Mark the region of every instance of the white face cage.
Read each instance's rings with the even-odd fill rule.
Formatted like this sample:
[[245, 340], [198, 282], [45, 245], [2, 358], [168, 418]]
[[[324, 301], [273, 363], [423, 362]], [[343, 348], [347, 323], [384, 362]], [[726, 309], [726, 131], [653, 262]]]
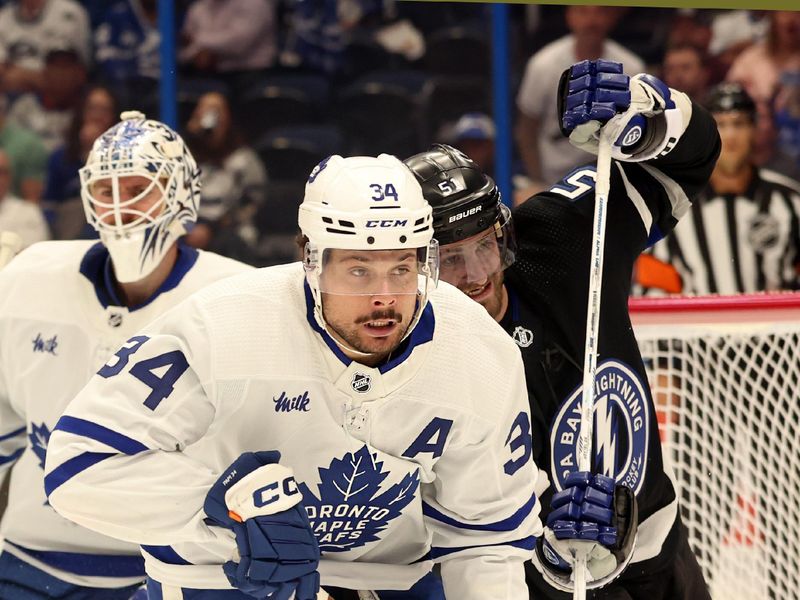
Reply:
[[159, 121], [146, 120], [140, 112], [122, 114], [123, 120], [97, 139], [84, 167], [80, 171], [81, 195], [87, 220], [98, 232], [111, 255], [117, 281], [130, 282], [143, 279], [158, 266], [177, 238], [184, 234], [189, 226], [196, 221], [199, 198], [199, 169], [179, 135]]

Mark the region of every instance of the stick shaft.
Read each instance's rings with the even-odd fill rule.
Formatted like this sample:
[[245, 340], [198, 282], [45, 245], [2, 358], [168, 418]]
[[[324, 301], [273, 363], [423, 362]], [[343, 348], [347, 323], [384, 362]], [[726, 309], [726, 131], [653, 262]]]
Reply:
[[[595, 186], [595, 200], [590, 268], [582, 394], [580, 431], [577, 450], [578, 471], [591, 471], [591, 450], [592, 446], [599, 323], [608, 197], [610, 187], [611, 143], [601, 132], [597, 162]], [[587, 558], [584, 554], [576, 555], [573, 567], [574, 581], [573, 600], [586, 600], [585, 571]]]

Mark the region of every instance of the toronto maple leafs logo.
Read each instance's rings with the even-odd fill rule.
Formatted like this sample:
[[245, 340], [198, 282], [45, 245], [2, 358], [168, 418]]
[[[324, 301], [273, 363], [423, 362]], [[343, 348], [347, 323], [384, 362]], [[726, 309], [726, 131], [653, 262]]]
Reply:
[[390, 473], [382, 470], [383, 464], [365, 445], [355, 453], [347, 453], [341, 459], [333, 458], [329, 468], [320, 468], [319, 499], [303, 482], [299, 485], [312, 529], [317, 537], [321, 552], [344, 552], [379, 539], [378, 534], [388, 527], [390, 521], [398, 517], [415, 496], [419, 483], [419, 470], [409, 473], [399, 482], [389, 487], [381, 493], [381, 484]]
[[40, 468], [44, 469], [45, 463], [46, 452], [51, 432], [45, 423], [38, 425], [32, 423], [29, 438], [32, 450], [39, 460], [39, 464]]

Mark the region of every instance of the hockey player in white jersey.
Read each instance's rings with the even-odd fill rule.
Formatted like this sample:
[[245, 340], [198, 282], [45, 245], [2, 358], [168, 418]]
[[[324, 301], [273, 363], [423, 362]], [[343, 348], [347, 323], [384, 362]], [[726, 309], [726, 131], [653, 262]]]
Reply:
[[[197, 252], [178, 240], [196, 218], [199, 190], [198, 167], [178, 135], [160, 122], [144, 119], [140, 113], [123, 113], [123, 120], [98, 138], [80, 174], [86, 218], [98, 230], [101, 241], [65, 241], [36, 243], [17, 256], [0, 273], [0, 467], [5, 475], [13, 464], [8, 506], [2, 520], [3, 551], [0, 555], [0, 597], [4, 600], [44, 600], [54, 598], [114, 600], [129, 598], [136, 586], [144, 581], [144, 566], [138, 547], [78, 526], [57, 514], [46, 500], [43, 483], [45, 456], [50, 436], [65, 407], [124, 340], [168, 308], [209, 283], [248, 269], [243, 264], [209, 253]], [[82, 420], [66, 420], [73, 428], [87, 425]]]
[[[516, 346], [481, 308], [447, 283], [437, 287], [438, 257], [430, 210], [412, 173], [394, 156], [327, 158], [310, 173], [299, 215], [305, 250], [305, 263], [268, 268], [210, 286], [130, 339], [73, 400], [50, 440], [45, 486], [52, 506], [77, 523], [144, 546], [149, 595], [154, 598], [213, 599], [257, 598], [310, 600], [320, 583], [338, 600], [357, 590], [376, 590], [381, 599], [527, 599], [523, 568], [541, 531], [523, 366]], [[440, 562], [441, 583], [430, 571], [434, 562]]]

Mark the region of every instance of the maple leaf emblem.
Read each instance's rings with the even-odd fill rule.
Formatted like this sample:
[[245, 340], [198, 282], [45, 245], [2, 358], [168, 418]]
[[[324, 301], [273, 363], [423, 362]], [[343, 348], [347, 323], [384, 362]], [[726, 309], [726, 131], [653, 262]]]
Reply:
[[45, 423], [37, 426], [36, 424], [32, 423], [32, 428], [28, 437], [30, 441], [32, 450], [38, 458], [40, 468], [44, 469], [46, 452], [51, 432]]
[[383, 464], [365, 445], [355, 453], [347, 453], [340, 459], [334, 458], [328, 468], [320, 468], [319, 498], [303, 482], [299, 485], [312, 528], [318, 540], [321, 552], [343, 552], [379, 539], [378, 534], [388, 526], [390, 521], [398, 517], [415, 496], [419, 483], [419, 469], [405, 475], [402, 480], [382, 491], [381, 484], [390, 473], [382, 471]]

